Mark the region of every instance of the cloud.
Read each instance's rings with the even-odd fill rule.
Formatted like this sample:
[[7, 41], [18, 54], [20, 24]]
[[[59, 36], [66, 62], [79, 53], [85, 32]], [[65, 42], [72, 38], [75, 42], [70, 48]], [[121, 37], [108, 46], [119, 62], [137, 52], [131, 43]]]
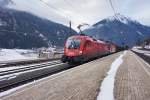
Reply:
[[131, 17], [131, 18], [136, 20], [142, 23], [142, 24], [149, 25], [150, 25], [150, 15], [149, 11], [150, 7], [150, 0], [125, 0], [123, 1], [119, 0], [121, 1], [117, 0], [119, 1], [117, 2], [119, 6], [118, 8], [120, 8], [119, 11], [121, 14]]
[[[51, 6], [50, 8], [39, 0], [13, 0], [16, 4], [16, 6], [12, 6], [12, 4], [10, 7], [21, 10], [30, 12], [44, 18], [46, 18], [53, 21], [64, 24], [64, 25], [68, 25], [69, 21], [71, 20], [73, 24], [73, 28], [77, 30], [77, 25], [81, 23], [87, 23], [92, 25], [93, 24], [109, 16], [113, 16], [114, 13], [113, 12], [109, 3], [109, 0], [42, 0]], [[150, 5], [150, 0], [112, 0], [112, 2], [117, 12], [118, 12], [126, 16], [128, 16], [139, 21], [143, 24], [150, 25], [150, 14], [148, 10], [150, 9], [149, 3]]]
[[[67, 15], [70, 15], [70, 19], [75, 23], [77, 24], [79, 23], [86, 22], [92, 25], [93, 24], [109, 16], [112, 16], [114, 14], [109, 3], [109, 0], [73, 0], [75, 1], [69, 0], [55, 0], [55, 6], [56, 6], [65, 10], [69, 10], [67, 11], [71, 13]], [[116, 11], [119, 13], [123, 14], [123, 15], [131, 17], [133, 19], [137, 20], [143, 24], [150, 25], [150, 15], [149, 11], [150, 7], [150, 0], [112, 0], [114, 6]], [[51, 3], [51, 0], [49, 0], [49, 3]]]

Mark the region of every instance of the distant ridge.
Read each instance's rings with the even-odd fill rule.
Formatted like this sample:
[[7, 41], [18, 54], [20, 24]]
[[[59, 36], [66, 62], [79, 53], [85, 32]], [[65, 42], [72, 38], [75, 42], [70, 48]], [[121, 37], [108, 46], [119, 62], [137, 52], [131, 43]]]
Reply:
[[36, 48], [52, 46], [56, 46], [63, 47], [65, 40], [70, 36], [76, 34], [76, 31], [72, 30], [71, 29], [71, 34], [69, 27], [44, 19], [41, 18], [26, 12], [18, 11], [0, 7], [0, 48], [20, 48], [25, 49]]
[[109, 17], [98, 22], [88, 29], [87, 29], [83, 32], [86, 33], [86, 34], [94, 37], [98, 39], [102, 39], [108, 41], [110, 41], [120, 46], [122, 46], [126, 45], [130, 47], [131, 47], [137, 44], [138, 43], [143, 41], [149, 37], [150, 37], [150, 27], [146, 26], [145, 26], [141, 24], [137, 21], [131, 19], [120, 14], [117, 14], [117, 15]]

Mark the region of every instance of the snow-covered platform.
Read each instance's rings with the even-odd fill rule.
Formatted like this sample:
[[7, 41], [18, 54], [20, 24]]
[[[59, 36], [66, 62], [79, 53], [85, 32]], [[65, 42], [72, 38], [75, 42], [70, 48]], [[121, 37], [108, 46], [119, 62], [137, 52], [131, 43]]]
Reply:
[[47, 77], [38, 81], [33, 82], [29, 84], [22, 86], [16, 88], [2, 93], [0, 93], [0, 99], [5, 100], [97, 100], [115, 100], [149, 100], [150, 96], [150, 66], [144, 61], [131, 51], [126, 51], [128, 52], [122, 52], [111, 55], [79, 66], [60, 73]]

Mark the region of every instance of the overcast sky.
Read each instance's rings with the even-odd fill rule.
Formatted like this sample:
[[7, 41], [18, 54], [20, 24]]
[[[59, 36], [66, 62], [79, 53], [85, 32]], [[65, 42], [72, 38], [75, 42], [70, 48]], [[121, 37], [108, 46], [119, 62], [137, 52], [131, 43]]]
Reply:
[[[45, 4], [40, 2], [40, 0], [13, 0], [17, 5], [16, 9], [17, 8], [19, 8], [21, 10], [27, 10], [33, 13], [42, 17], [44, 17], [56, 22], [62, 23], [63, 24], [68, 25], [68, 21], [71, 20], [73, 24], [73, 28], [76, 29], [76, 26], [81, 23], [87, 23], [91, 25], [101, 20], [110, 16], [113, 16], [113, 10], [112, 10], [110, 5], [109, 0], [42, 0], [47, 3], [51, 7], [46, 6]], [[150, 0], [112, 0], [112, 2], [117, 13], [121, 13], [123, 15], [130, 17], [135, 20], [137, 20], [143, 24], [148, 25], [150, 25]]]

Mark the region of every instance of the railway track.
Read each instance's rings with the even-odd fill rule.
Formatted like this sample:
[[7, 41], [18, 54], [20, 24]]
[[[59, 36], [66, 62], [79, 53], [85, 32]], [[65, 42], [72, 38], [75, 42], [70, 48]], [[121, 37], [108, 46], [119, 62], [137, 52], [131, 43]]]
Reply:
[[0, 68], [11, 67], [12, 66], [25, 65], [34, 64], [46, 62], [55, 60], [59, 60], [61, 58], [55, 58], [53, 59], [39, 59], [27, 60], [13, 61], [8, 62], [0, 63]]
[[[31, 82], [35, 80], [42, 79], [40, 78], [46, 77], [55, 73], [58, 73], [65, 70], [69, 69], [78, 65], [80, 64], [74, 65], [69, 65], [66, 63], [61, 63], [61, 61], [59, 60], [53, 60], [49, 62], [40, 63], [32, 65], [20, 66], [20, 62], [18, 65], [15, 65], [15, 67], [18, 66], [19, 67], [9, 70], [9, 69], [4, 71], [0, 71], [0, 92], [2, 92], [18, 86]], [[98, 58], [93, 58], [95, 59], [91, 59], [90, 61], [97, 59]], [[101, 56], [104, 57], [109, 55], [104, 55], [106, 56]], [[85, 63], [87, 63], [86, 61]], [[8, 67], [10, 67], [9, 65]]]
[[4, 71], [0, 71], [0, 76], [11, 74], [19, 72], [24, 71], [35, 69], [40, 68], [51, 65], [53, 65], [61, 63], [60, 61], [51, 61], [53, 62], [49, 62], [40, 64], [30, 65], [26, 66], [22, 66], [9, 70]]
[[10, 89], [27, 83], [44, 77], [51, 75], [55, 73], [57, 73], [67, 69], [71, 68], [68, 64], [64, 63], [61, 63], [61, 61], [52, 61], [50, 62], [44, 63], [42, 64], [32, 65], [24, 67], [20, 67], [20, 68], [18, 67], [15, 69], [3, 71], [0, 72], [0, 92], [2, 92]]
[[149, 64], [150, 64], [150, 56], [146, 55], [142, 53], [137, 52], [132, 50], [132, 51], [140, 57]]

